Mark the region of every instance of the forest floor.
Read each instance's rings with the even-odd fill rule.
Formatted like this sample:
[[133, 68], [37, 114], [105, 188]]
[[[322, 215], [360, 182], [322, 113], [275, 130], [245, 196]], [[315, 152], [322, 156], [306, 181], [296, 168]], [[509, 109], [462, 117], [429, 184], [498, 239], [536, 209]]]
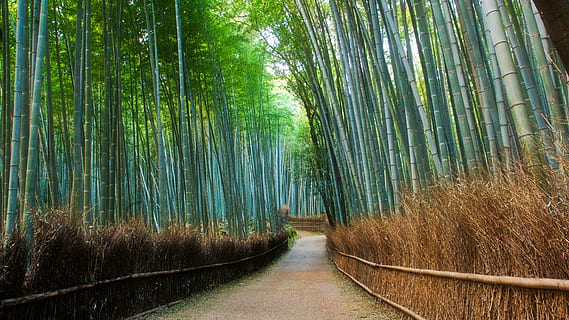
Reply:
[[291, 251], [269, 268], [245, 278], [189, 298], [171, 307], [161, 309], [149, 315], [137, 319], [151, 320], [162, 319], [168, 320], [197, 319], [211, 320], [216, 319], [254, 320], [307, 319], [369, 319], [390, 320], [401, 319], [383, 305], [378, 303], [347, 279], [338, 273], [328, 258], [325, 245], [326, 236], [300, 232], [301, 237], [295, 244]]

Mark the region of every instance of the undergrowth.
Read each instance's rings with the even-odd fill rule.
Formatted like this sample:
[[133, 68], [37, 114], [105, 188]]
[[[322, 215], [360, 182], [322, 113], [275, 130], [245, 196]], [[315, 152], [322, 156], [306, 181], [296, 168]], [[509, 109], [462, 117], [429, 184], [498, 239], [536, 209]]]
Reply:
[[285, 230], [288, 234], [288, 244], [290, 248], [298, 238], [298, 236], [297, 231], [295, 227], [289, 224], [286, 224], [285, 226]]
[[350, 273], [382, 294], [414, 310], [426, 318], [449, 319], [565, 319], [569, 316], [568, 294], [564, 292], [549, 292], [470, 283], [420, 276], [385, 270], [373, 270], [354, 261], [339, 257], [334, 249], [382, 264], [435, 270], [509, 276], [569, 279], [569, 195], [567, 191], [567, 177], [551, 171], [541, 171], [539, 177], [518, 170], [505, 174], [459, 180], [455, 183], [441, 182], [423, 193], [407, 194], [402, 200], [402, 213], [384, 219], [376, 218], [362, 220], [349, 227], [339, 227], [328, 232], [329, 246], [336, 262]]

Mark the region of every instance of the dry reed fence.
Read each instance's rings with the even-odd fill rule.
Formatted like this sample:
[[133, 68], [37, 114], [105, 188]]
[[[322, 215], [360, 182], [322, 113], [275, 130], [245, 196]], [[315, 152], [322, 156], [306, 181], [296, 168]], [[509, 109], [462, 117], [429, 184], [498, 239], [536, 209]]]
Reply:
[[191, 231], [175, 228], [159, 234], [149, 232], [142, 225], [137, 223], [98, 230], [85, 231], [79, 224], [72, 223], [54, 214], [49, 220], [39, 222], [30, 268], [26, 270], [26, 256], [25, 245], [20, 237], [13, 239], [0, 253], [0, 319], [115, 319], [141, 312], [245, 275], [269, 263], [287, 249], [288, 233], [271, 234], [266, 236], [257, 235], [245, 240], [226, 237], [206, 239]]
[[318, 216], [309, 216], [305, 217], [297, 216], [288, 216], [288, 223], [295, 228], [299, 230], [314, 232], [324, 232], [327, 224], [327, 219], [325, 215]]
[[520, 171], [490, 178], [476, 178], [453, 184], [442, 183], [430, 189], [428, 193], [406, 196], [403, 205], [403, 214], [384, 219], [371, 219], [358, 222], [351, 227], [339, 227], [328, 232], [328, 246], [332, 257], [338, 267], [374, 292], [415, 312], [426, 319], [569, 319], [569, 291], [534, 289], [445, 278], [390, 269], [374, 267], [338, 253], [341, 252], [383, 265], [485, 275], [533, 278], [569, 279], [569, 197], [564, 177], [546, 171], [539, 180]]

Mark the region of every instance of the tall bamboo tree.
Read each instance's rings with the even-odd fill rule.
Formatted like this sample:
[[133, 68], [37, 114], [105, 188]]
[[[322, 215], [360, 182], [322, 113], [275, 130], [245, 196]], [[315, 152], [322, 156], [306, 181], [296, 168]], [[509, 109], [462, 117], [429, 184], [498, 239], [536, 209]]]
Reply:
[[48, 43], [47, 39], [48, 35], [47, 29], [48, 21], [48, 0], [41, 0], [40, 23], [37, 40], [37, 52], [35, 62], [35, 74], [33, 86], [33, 102], [31, 110], [30, 120], [28, 162], [26, 178], [25, 200], [23, 209], [24, 215], [24, 227], [28, 248], [31, 248], [33, 241], [33, 221], [32, 217], [34, 212], [39, 206], [38, 177], [39, 165], [40, 161], [39, 156], [40, 143], [39, 139], [41, 106], [44, 58], [46, 54]]
[[16, 56], [14, 94], [14, 104], [12, 122], [12, 132], [10, 170], [8, 191], [6, 229], [6, 235], [10, 236], [15, 230], [18, 218], [18, 191], [19, 185], [18, 176], [20, 168], [19, 167], [21, 118], [21, 114], [23, 106], [23, 84], [28, 80], [24, 78], [24, 69], [27, 69], [25, 54], [26, 56], [25, 38], [27, 37], [25, 25], [27, 24], [27, 0], [18, 0], [16, 39]]

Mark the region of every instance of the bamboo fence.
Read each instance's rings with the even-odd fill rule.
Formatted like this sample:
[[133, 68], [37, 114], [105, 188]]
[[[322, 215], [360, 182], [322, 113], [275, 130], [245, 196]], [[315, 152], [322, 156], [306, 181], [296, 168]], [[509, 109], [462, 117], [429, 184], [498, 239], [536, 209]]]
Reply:
[[[94, 317], [98, 319], [113, 319], [119, 316], [123, 316], [146, 310], [209, 287], [216, 284], [232, 280], [237, 277], [250, 272], [268, 263], [286, 249], [288, 239], [281, 243], [259, 254], [232, 261], [204, 265], [179, 269], [131, 274], [106, 280], [92, 282], [62, 289], [19, 297], [0, 300], [0, 319], [43, 319], [47, 318], [68, 319], [86, 319]], [[153, 297], [161, 294], [167, 294], [167, 297]], [[108, 302], [118, 300], [116, 305]], [[136, 296], [128, 297], [131, 293]], [[138, 303], [144, 305], [132, 305]]]
[[[348, 254], [335, 249], [334, 252], [339, 256], [344, 257], [376, 269], [382, 269], [424, 276], [471, 282], [490, 285], [511, 287], [547, 291], [569, 291], [569, 280], [565, 279], [537, 278], [531, 278], [507, 276], [499, 276], [457, 272], [443, 271], [427, 269], [412, 268], [399, 266], [385, 265], [370, 261], [357, 256]], [[339, 271], [365, 290], [369, 294], [375, 297], [398, 310], [402, 313], [414, 319], [421, 320], [427, 319], [410, 309], [379, 294], [338, 265], [337, 261], [333, 259], [334, 264]]]

